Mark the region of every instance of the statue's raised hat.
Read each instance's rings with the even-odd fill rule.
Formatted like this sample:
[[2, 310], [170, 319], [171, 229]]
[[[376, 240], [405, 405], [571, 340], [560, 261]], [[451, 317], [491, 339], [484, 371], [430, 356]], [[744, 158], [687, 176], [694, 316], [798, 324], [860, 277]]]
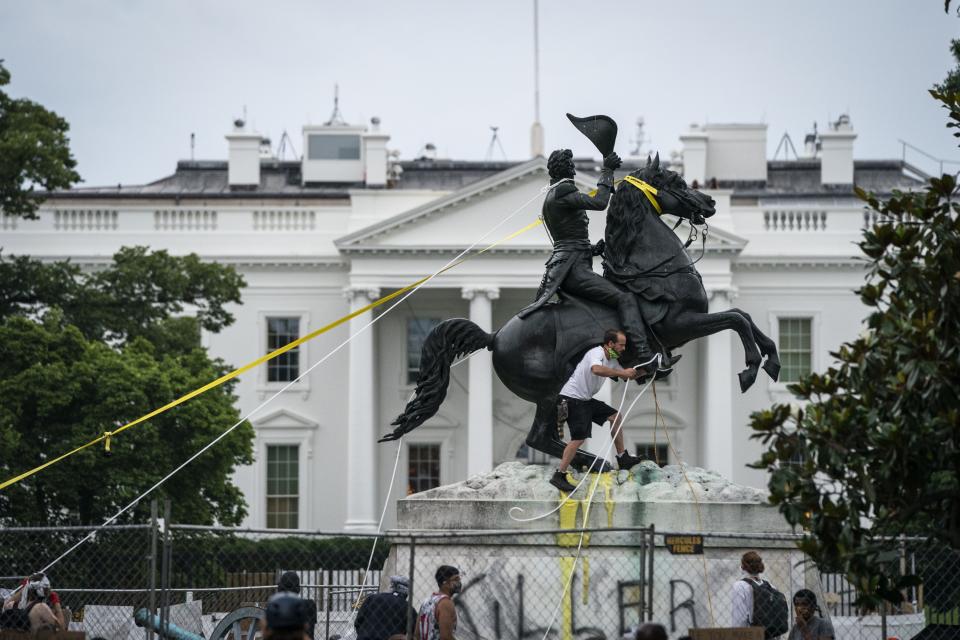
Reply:
[[618, 129], [614, 119], [604, 115], [596, 115], [580, 118], [567, 113], [568, 120], [592, 142], [604, 158], [614, 151], [615, 143]]

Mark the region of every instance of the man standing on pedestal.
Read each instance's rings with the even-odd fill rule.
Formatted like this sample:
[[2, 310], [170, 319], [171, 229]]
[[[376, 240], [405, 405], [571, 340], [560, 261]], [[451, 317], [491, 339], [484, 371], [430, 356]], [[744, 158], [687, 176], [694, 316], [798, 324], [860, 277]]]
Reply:
[[567, 493], [574, 491], [575, 487], [567, 479], [566, 475], [568, 467], [579, 448], [590, 435], [592, 430], [592, 423], [601, 424], [609, 420], [617, 453], [618, 468], [626, 471], [641, 462], [641, 458], [633, 456], [625, 450], [620, 414], [607, 404], [592, 397], [599, 392], [606, 378], [636, 379], [639, 373], [635, 368], [622, 369], [617, 360], [626, 346], [627, 339], [622, 331], [609, 330], [605, 333], [603, 344], [595, 347], [586, 352], [574, 372], [561, 390], [559, 415], [563, 416], [565, 411], [571, 439], [564, 449], [560, 464], [550, 481], [552, 485]]

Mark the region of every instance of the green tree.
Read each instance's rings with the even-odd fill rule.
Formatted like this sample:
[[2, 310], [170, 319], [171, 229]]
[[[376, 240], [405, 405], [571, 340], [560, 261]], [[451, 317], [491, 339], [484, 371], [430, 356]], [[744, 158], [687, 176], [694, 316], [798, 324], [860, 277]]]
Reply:
[[[234, 321], [224, 306], [239, 302], [243, 280], [231, 267], [201, 262], [196, 256], [176, 257], [139, 248], [124, 248], [114, 256], [113, 265], [88, 274], [68, 262], [48, 264], [22, 257], [0, 260], [0, 451], [0, 477], [10, 478], [133, 420], [226, 373], [231, 367], [210, 358], [199, 342], [200, 327], [214, 332]], [[7, 524], [97, 523], [116, 512], [239, 419], [232, 384], [227, 383], [112, 438], [110, 456], [102, 445], [90, 447], [0, 492], [0, 518]], [[242, 495], [230, 479], [235, 466], [252, 463], [253, 428], [246, 422], [165, 484], [157, 495], [173, 497], [173, 517], [181, 522], [239, 524], [246, 511]], [[141, 505], [127, 517], [143, 517], [147, 505]]]
[[940, 93], [949, 95], [960, 92], [960, 39], [951, 40], [950, 50], [958, 66], [950, 71], [942, 84], [936, 85], [936, 91]]
[[[789, 522], [807, 532], [801, 546], [825, 570], [844, 571], [861, 592], [863, 604], [876, 604], [881, 597], [898, 602], [903, 588], [918, 581], [914, 576], [901, 577], [891, 558], [899, 534], [919, 535], [932, 544], [960, 550], [960, 404], [957, 400], [960, 369], [960, 206], [956, 201], [957, 183], [953, 175], [930, 179], [923, 192], [898, 193], [884, 202], [857, 189], [857, 193], [878, 216], [878, 223], [864, 232], [860, 247], [869, 265], [866, 283], [857, 293], [870, 310], [866, 329], [857, 340], [843, 344], [832, 356], [838, 361], [825, 372], [811, 374], [789, 388], [805, 405], [801, 410], [782, 404], [752, 415], [752, 429], [768, 448], [754, 467], [769, 469], [771, 498]], [[949, 126], [960, 132], [960, 93], [930, 92], [949, 112]]]
[[70, 126], [64, 119], [31, 100], [11, 98], [2, 88], [10, 82], [11, 75], [0, 59], [0, 211], [5, 215], [36, 218], [36, 211], [43, 199], [34, 189], [39, 186], [46, 190], [69, 188], [74, 183], [80, 181], [80, 176], [74, 169], [76, 162], [71, 154], [67, 134]]

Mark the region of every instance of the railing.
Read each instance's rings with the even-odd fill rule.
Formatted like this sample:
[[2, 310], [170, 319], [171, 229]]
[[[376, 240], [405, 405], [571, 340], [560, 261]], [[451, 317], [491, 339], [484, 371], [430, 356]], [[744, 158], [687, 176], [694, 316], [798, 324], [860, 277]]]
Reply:
[[285, 210], [254, 210], [253, 215], [253, 227], [255, 231], [298, 231], [315, 229], [316, 217], [315, 211], [309, 210], [283, 209]]
[[[863, 212], [863, 225], [864, 229], [869, 229], [878, 224], [882, 223], [895, 222], [894, 218], [890, 216], [886, 216], [874, 210], [868, 209]], [[907, 224], [914, 223], [915, 221], [914, 217], [905, 213], [900, 216], [899, 220]]]
[[763, 211], [765, 229], [769, 231], [825, 231], [827, 227], [827, 212], [823, 210], [801, 210], [786, 209], [782, 210], [767, 210]]
[[217, 230], [217, 212], [208, 210], [177, 210], [158, 210], [154, 212], [155, 229], [166, 231], [202, 231]]
[[61, 231], [112, 231], [118, 229], [118, 211], [114, 210], [88, 209], [55, 209], [54, 214], [54, 229]]

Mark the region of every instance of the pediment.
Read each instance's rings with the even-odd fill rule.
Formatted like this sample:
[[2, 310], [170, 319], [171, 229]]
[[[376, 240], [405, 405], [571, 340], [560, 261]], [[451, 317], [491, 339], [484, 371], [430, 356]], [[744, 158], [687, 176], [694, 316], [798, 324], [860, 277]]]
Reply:
[[[422, 251], [467, 248], [482, 238], [483, 247], [537, 220], [540, 214], [544, 195], [543, 189], [548, 183], [546, 160], [538, 157], [477, 182], [433, 201], [340, 238], [334, 242], [341, 252], [398, 251]], [[534, 229], [500, 245], [500, 249], [549, 249], [549, 241], [543, 231]], [[595, 187], [596, 177], [577, 175], [576, 182], [579, 189], [589, 190]], [[514, 213], [512, 217], [494, 232], [490, 233], [492, 226]]]
[[277, 429], [281, 428], [290, 429], [315, 429], [319, 427], [319, 424], [301, 415], [286, 409], [280, 409], [258, 418], [254, 418], [251, 422], [256, 429]]
[[[342, 253], [356, 253], [458, 251], [476, 244], [481, 248], [500, 240], [536, 221], [540, 215], [548, 176], [546, 162], [541, 156], [467, 186], [460, 190], [337, 239], [334, 243]], [[495, 251], [549, 252], [551, 243], [544, 229], [537, 227], [497, 245]], [[747, 240], [722, 229], [710, 227], [707, 239], [707, 252], [738, 253], [747, 245]], [[596, 188], [596, 176], [578, 173], [575, 179], [578, 189], [587, 193]], [[602, 238], [605, 221], [603, 215], [593, 215], [590, 221], [590, 238]], [[686, 238], [687, 226], [683, 224], [676, 232]], [[699, 240], [690, 248], [699, 249]], [[502, 220], [501, 226], [491, 231]]]

